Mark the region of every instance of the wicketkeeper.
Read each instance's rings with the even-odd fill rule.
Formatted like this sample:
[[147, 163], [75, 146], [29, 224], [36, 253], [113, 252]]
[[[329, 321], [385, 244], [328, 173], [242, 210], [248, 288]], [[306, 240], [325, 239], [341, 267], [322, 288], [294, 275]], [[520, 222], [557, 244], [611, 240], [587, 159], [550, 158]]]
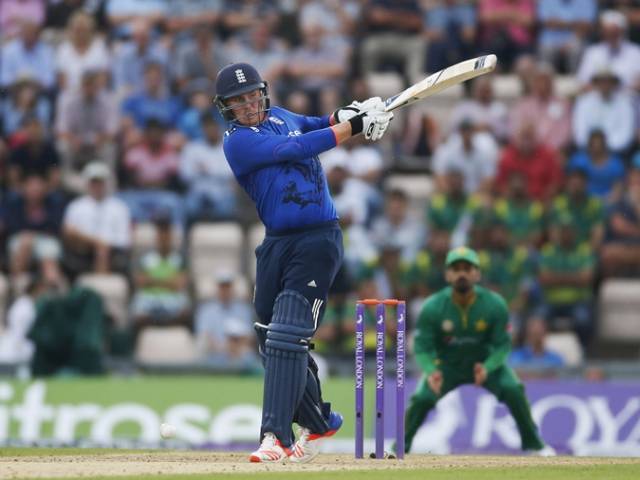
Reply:
[[479, 260], [476, 252], [466, 247], [459, 247], [449, 252], [445, 262], [448, 286], [427, 298], [421, 309], [417, 325], [414, 349], [417, 362], [425, 373], [410, 401], [406, 416], [405, 453], [410, 451], [414, 436], [428, 414], [443, 396], [460, 385], [473, 383], [487, 389], [508, 407], [517, 425], [522, 440], [522, 449], [546, 456], [555, 454], [552, 448], [545, 445], [531, 416], [530, 407], [525, 395], [524, 388], [513, 370], [505, 364], [512, 345], [508, 326], [509, 316], [506, 301], [498, 294], [476, 284], [480, 281]]

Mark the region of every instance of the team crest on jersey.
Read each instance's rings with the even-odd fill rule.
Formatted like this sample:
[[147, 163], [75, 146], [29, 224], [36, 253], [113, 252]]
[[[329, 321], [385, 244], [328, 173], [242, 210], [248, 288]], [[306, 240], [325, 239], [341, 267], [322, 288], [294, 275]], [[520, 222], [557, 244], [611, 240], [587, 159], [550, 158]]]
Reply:
[[478, 332], [482, 332], [486, 330], [488, 326], [487, 322], [483, 319], [479, 319], [475, 324], [475, 330]]
[[270, 116], [269, 119], [269, 120], [278, 125], [284, 125], [284, 121], [283, 121], [278, 118], [274, 116]]
[[454, 328], [454, 324], [452, 320], [448, 319], [445, 319], [442, 323], [442, 330], [445, 332], [452, 332]]

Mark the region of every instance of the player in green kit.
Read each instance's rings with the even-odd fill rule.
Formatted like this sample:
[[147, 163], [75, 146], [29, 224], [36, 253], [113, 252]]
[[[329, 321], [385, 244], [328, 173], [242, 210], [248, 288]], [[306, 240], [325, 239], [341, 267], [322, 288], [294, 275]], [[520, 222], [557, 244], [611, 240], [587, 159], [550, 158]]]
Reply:
[[449, 286], [430, 296], [422, 306], [417, 324], [414, 348], [417, 362], [424, 373], [411, 400], [406, 415], [405, 453], [410, 451], [413, 438], [429, 412], [445, 394], [463, 384], [473, 383], [485, 388], [506, 404], [516, 422], [522, 441], [522, 449], [546, 456], [555, 455], [553, 449], [545, 445], [532, 418], [529, 404], [525, 396], [523, 387], [513, 370], [505, 364], [512, 345], [508, 327], [509, 315], [507, 304], [500, 295], [478, 285], [480, 280], [479, 261], [477, 253], [466, 246], [450, 250], [445, 261], [446, 277]]

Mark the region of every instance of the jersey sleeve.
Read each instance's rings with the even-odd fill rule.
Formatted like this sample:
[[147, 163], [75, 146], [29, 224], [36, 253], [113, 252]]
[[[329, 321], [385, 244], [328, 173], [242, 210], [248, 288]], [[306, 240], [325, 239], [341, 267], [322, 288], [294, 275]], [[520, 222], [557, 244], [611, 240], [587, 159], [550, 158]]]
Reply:
[[330, 126], [329, 119], [329, 115], [320, 117], [300, 115], [289, 111], [288, 113], [293, 116], [300, 126], [301, 133], [305, 133], [326, 128]]
[[239, 129], [234, 132], [229, 133], [224, 143], [224, 152], [231, 168], [236, 176], [243, 175], [270, 165], [295, 161], [315, 156], [336, 146], [336, 138], [331, 128], [324, 128], [306, 133], [298, 136], [276, 135], [266, 134], [250, 127]]
[[506, 301], [497, 295], [493, 295], [493, 301], [494, 305], [491, 325], [492, 327], [489, 343], [490, 352], [488, 358], [484, 361], [484, 366], [488, 374], [505, 364], [511, 348], [511, 338], [509, 332], [509, 313]]
[[437, 323], [437, 311], [434, 307], [434, 301], [427, 300], [421, 309], [416, 328], [416, 333], [414, 341], [414, 350], [416, 357], [416, 361], [426, 375], [429, 375], [437, 370], [437, 352], [435, 342], [435, 330]]

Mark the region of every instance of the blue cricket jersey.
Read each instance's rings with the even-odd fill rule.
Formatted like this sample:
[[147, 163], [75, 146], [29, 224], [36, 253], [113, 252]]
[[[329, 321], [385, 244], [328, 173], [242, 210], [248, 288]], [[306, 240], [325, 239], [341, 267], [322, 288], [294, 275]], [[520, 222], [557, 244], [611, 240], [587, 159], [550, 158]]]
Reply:
[[258, 126], [250, 127], [233, 124], [225, 133], [223, 145], [226, 158], [237, 180], [255, 203], [260, 218], [269, 231], [295, 229], [336, 220], [338, 216], [329, 192], [325, 176], [318, 158], [319, 154], [336, 146], [335, 134], [329, 127], [329, 117], [310, 117], [299, 115], [278, 107], [272, 107], [266, 119]]

